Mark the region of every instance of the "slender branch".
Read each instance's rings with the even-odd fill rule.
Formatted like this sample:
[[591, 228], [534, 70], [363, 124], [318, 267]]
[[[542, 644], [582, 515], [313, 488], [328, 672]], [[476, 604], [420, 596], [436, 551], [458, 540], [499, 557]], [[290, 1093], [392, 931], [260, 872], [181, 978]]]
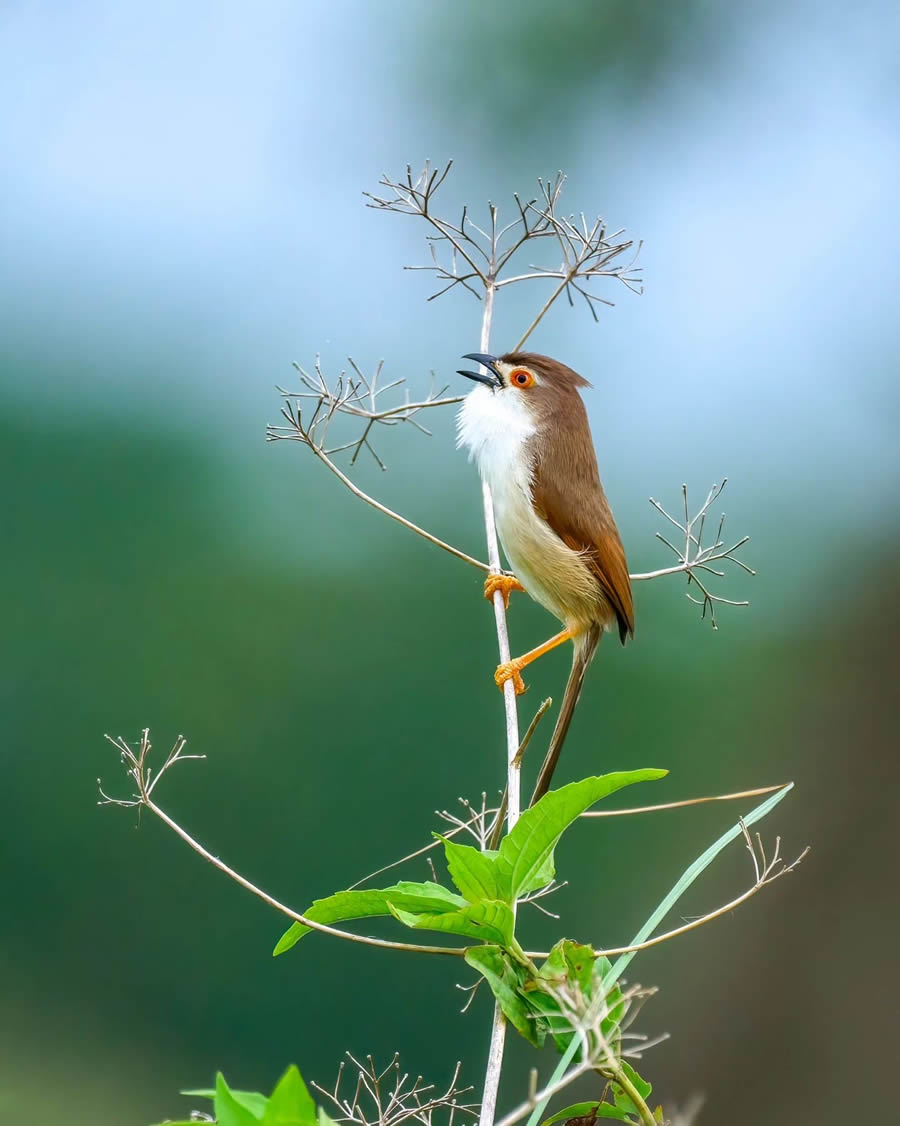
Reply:
[[612, 817], [653, 812], [679, 808], [712, 802], [732, 800], [764, 795], [783, 789], [786, 783], [770, 786], [725, 794], [699, 797], [654, 805], [610, 810], [593, 810], [582, 813], [579, 817], [586, 818]]
[[[507, 825], [511, 830], [520, 815], [520, 781], [518, 717], [515, 692], [512, 680], [507, 680], [503, 691], [506, 728], [507, 774]], [[499, 1003], [495, 1003], [483, 1092], [479, 1126], [493, 1126], [502, 1067], [506, 1028], [506, 1021]], [[490, 568], [494, 573], [502, 570], [494, 515], [492, 495], [487, 483], [483, 481], [482, 490], [485, 528]], [[505, 604], [502, 592], [498, 590], [492, 595], [500, 663], [508, 662], [511, 656], [508, 635]], [[480, 351], [487, 353], [489, 349], [495, 292], [493, 281], [486, 285], [480, 345]]]
[[145, 728], [136, 754], [121, 737], [114, 739], [107, 734], [106, 739], [119, 750], [137, 789], [136, 798], [123, 800], [111, 798], [101, 789], [102, 803], [130, 807], [136, 806], [145, 808], [165, 824], [206, 861], [267, 904], [294, 921], [317, 931], [358, 943], [390, 949], [464, 957], [465, 949], [421, 945], [357, 935], [308, 918], [274, 898], [212, 854], [153, 801], [150, 795], [153, 789], [165, 772], [178, 762], [190, 757], [180, 754], [185, 742], [180, 736], [173, 749], [151, 783], [147, 759], [150, 749], [149, 730]]
[[[526, 750], [540, 721], [552, 704], [552, 698], [548, 697], [541, 703], [523, 737], [516, 754], [516, 761], [520, 768]], [[508, 805], [508, 790], [505, 789], [497, 812], [488, 847], [492, 850], [498, 847], [502, 833]]]
[[566, 289], [575, 274], [565, 274], [557, 288], [553, 291], [516, 344], [512, 351], [519, 352], [529, 337], [558, 298]]
[[632, 583], [642, 581], [650, 580], [667, 576], [687, 572], [690, 568], [690, 564], [686, 563], [670, 566], [672, 567], [658, 569], [654, 571], [638, 573], [630, 573], [629, 578]]
[[[353, 890], [377, 876], [400, 865], [406, 861], [414, 859], [435, 849], [443, 847], [442, 839], [436, 839], [416, 850], [366, 875], [350, 886], [347, 890]], [[495, 809], [486, 809], [484, 813], [475, 813], [469, 820], [441, 833], [443, 838], [451, 838], [469, 829], [479, 821], [484, 815], [497, 813]]]
[[[483, 571], [490, 572], [492, 567], [473, 557], [428, 532], [363, 491], [340, 469], [316, 441], [309, 425], [304, 425], [300, 412], [288, 406], [282, 413], [295, 432], [291, 437], [304, 443], [353, 494], [383, 514], [459, 559]], [[272, 434], [270, 429], [270, 439], [285, 438], [284, 434]]]
[[312, 920], [277, 900], [208, 851], [174, 820], [150, 799], [141, 803], [170, 828], [197, 853], [220, 871], [267, 904], [294, 921], [317, 931], [357, 943], [389, 949], [409, 951], [421, 953], [464, 956], [465, 948], [453, 948], [412, 944], [400, 941], [385, 940], [355, 934]]

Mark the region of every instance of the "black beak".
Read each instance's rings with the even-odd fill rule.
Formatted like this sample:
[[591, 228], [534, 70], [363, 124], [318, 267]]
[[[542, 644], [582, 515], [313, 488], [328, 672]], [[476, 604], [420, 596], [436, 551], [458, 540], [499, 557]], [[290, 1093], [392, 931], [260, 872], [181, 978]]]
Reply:
[[503, 386], [502, 381], [496, 367], [497, 357], [486, 353], [469, 353], [462, 357], [477, 361], [490, 371], [492, 375], [466, 370], [458, 370], [458, 374], [496, 389]]

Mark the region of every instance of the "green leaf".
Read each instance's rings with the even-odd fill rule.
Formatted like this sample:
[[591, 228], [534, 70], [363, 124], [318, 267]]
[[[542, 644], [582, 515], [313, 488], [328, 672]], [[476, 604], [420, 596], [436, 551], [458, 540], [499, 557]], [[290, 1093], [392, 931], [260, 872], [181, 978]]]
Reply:
[[465, 961], [483, 976], [488, 983], [506, 1019], [533, 1045], [540, 1047], [544, 1038], [543, 1033], [522, 996], [520, 990], [523, 980], [522, 973], [497, 945], [485, 945], [469, 948], [465, 954]]
[[590, 946], [579, 944], [564, 938], [555, 944], [539, 971], [539, 976], [551, 983], [577, 985], [585, 999], [590, 999], [595, 992], [594, 967], [596, 956]]
[[268, 1100], [262, 1120], [263, 1126], [317, 1126], [316, 1107], [296, 1066], [291, 1065], [279, 1081]]
[[563, 832], [583, 812], [598, 800], [628, 785], [665, 776], [666, 770], [644, 769], [588, 778], [549, 792], [521, 816], [512, 830], [501, 843], [497, 860], [497, 871], [505, 896], [512, 900], [522, 894], [524, 888], [532, 886], [546, 864]]
[[[240, 1105], [254, 1114], [257, 1119], [261, 1119], [264, 1112], [267, 1100], [262, 1093], [230, 1089], [230, 1094]], [[189, 1097], [198, 1097], [213, 1100], [216, 1096], [216, 1089], [181, 1090], [182, 1095]]]
[[328, 1115], [324, 1109], [320, 1106], [318, 1109], [317, 1121], [319, 1126], [336, 1126], [334, 1120]]
[[[329, 924], [353, 919], [392, 915], [391, 905], [410, 912], [428, 912], [436, 914], [446, 911], [455, 911], [466, 904], [466, 900], [438, 884], [431, 882], [402, 882], [385, 889], [364, 889], [340, 891], [328, 897], [315, 901], [303, 914], [314, 921]], [[282, 936], [272, 954], [276, 956], [288, 950], [312, 929], [296, 921]]]
[[214, 1100], [214, 1112], [218, 1126], [259, 1126], [260, 1118], [240, 1102], [230, 1090], [221, 1072], [216, 1075], [216, 1084]]
[[550, 990], [564, 985], [574, 997], [576, 988], [582, 999], [581, 1007], [586, 1012], [600, 983], [594, 970], [596, 956], [590, 947], [564, 939], [556, 943], [541, 967], [536, 980], [525, 994], [528, 1003], [543, 1019], [548, 1032], [552, 1035], [558, 1049], [562, 1052], [567, 1047], [574, 1033], [570, 1019], [561, 1013], [559, 1002], [554, 995], [541, 989], [541, 982], [545, 982]]
[[592, 1114], [601, 1104], [599, 1100], [577, 1103], [564, 1108], [542, 1122], [540, 1126], [554, 1126], [555, 1123], [577, 1117], [583, 1117]]
[[467, 904], [459, 910], [439, 914], [413, 913], [391, 905], [391, 912], [400, 921], [411, 928], [432, 930], [444, 933], [452, 933], [507, 947], [513, 943], [514, 919], [511, 908], [505, 903], [494, 901], [485, 901], [473, 904]]
[[623, 1116], [623, 1112], [612, 1105], [595, 1100], [574, 1104], [563, 1109], [544, 1121], [540, 1126], [551, 1126], [562, 1121], [567, 1121], [573, 1118], [601, 1118], [627, 1122], [633, 1122], [631, 1118]]
[[457, 843], [439, 834], [434, 835], [443, 842], [449, 872], [454, 884], [470, 904], [486, 900], [505, 900], [497, 877], [496, 853], [484, 852], [472, 846]]
[[[642, 1079], [630, 1064], [624, 1059], [619, 1062], [622, 1070], [644, 1102], [653, 1090], [650, 1083]], [[623, 1089], [617, 1081], [613, 1080], [612, 1086], [615, 1106], [627, 1113], [639, 1115], [639, 1110], [628, 1093]]]
[[554, 879], [556, 872], [553, 852], [551, 851], [544, 863], [534, 875], [520, 890], [520, 896], [526, 896], [532, 892], [544, 887]]

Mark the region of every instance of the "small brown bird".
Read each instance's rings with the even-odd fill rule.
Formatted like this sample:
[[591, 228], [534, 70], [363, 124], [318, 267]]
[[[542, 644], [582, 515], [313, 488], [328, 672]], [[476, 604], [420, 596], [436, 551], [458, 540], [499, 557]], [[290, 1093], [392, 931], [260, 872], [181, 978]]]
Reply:
[[524, 590], [562, 622], [564, 629], [542, 645], [496, 668], [495, 680], [500, 688], [511, 678], [517, 694], [526, 691], [520, 670], [567, 639], [574, 642], [573, 664], [550, 746], [532, 797], [532, 804], [547, 791], [591, 660], [604, 630], [616, 628], [622, 643], [634, 632], [632, 592], [623, 544], [601, 484], [586, 411], [578, 389], [591, 385], [571, 368], [549, 357], [532, 353], [511, 353], [498, 357], [478, 352], [464, 356], [483, 365], [485, 372], [463, 371], [459, 373], [479, 383], [466, 397], [458, 418], [459, 444], [468, 448], [492, 494], [498, 535], [515, 575], [492, 575], [485, 581], [486, 598], [500, 590], [508, 604], [510, 590]]

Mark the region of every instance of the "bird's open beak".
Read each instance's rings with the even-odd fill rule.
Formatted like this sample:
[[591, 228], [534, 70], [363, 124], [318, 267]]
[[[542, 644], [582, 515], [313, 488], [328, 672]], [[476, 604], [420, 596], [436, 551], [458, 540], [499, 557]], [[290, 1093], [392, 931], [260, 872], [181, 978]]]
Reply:
[[459, 369], [457, 373], [495, 389], [503, 386], [499, 373], [496, 367], [497, 357], [484, 353], [471, 353], [463, 355], [463, 358], [470, 359], [478, 362], [490, 371], [490, 375], [480, 372]]

